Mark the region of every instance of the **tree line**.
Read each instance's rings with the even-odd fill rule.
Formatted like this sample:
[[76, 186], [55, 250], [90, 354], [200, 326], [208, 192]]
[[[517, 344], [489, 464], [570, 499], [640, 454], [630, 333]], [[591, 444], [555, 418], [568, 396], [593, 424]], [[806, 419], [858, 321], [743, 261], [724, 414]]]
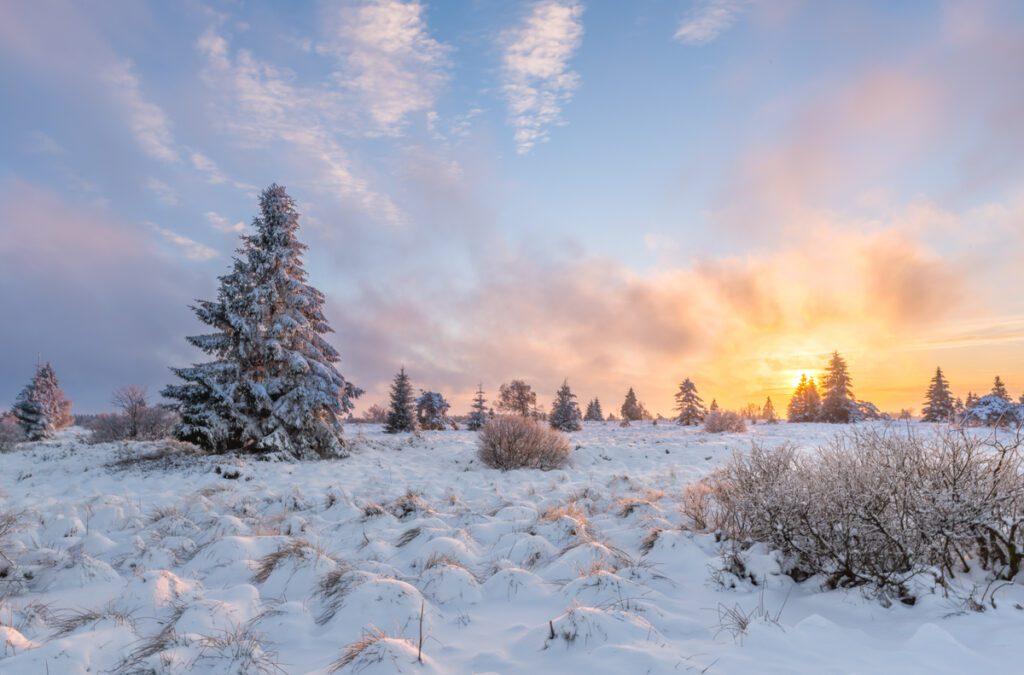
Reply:
[[[363, 392], [338, 371], [339, 354], [324, 338], [332, 330], [324, 314], [325, 295], [308, 283], [302, 257], [307, 247], [298, 240], [299, 213], [284, 187], [273, 184], [259, 195], [259, 214], [252, 221], [251, 234], [242, 234], [229, 272], [219, 277], [216, 299], [198, 301], [190, 308], [208, 331], [185, 339], [208, 356], [208, 360], [172, 370], [178, 381], [160, 392], [169, 403], [150, 407], [143, 389], [127, 387], [114, 394], [121, 416], [104, 420], [111, 437], [138, 438], [171, 430], [174, 436], [213, 452], [280, 453], [294, 457], [346, 455], [341, 422], [350, 418], [356, 400]], [[525, 380], [517, 379], [501, 385], [494, 407], [489, 407], [482, 385], [478, 387], [464, 425], [473, 431], [481, 428], [496, 412], [543, 420], [559, 431], [578, 431], [583, 421], [621, 420], [622, 424], [665, 418], [652, 416], [630, 386], [616, 416], [604, 413], [598, 397], [588, 401], [583, 412], [567, 380], [559, 388], [549, 411], [539, 409], [535, 392]], [[873, 404], [855, 399], [846, 362], [838, 353], [833, 353], [819, 382], [802, 376], [786, 410], [789, 422], [853, 422], [882, 416]], [[423, 389], [416, 395], [403, 366], [392, 381], [388, 407], [370, 406], [367, 417], [382, 424], [388, 433], [457, 428], [443, 394]], [[991, 394], [979, 397], [969, 392], [966, 402], [953, 397], [939, 368], [926, 394], [924, 421], [1024, 421], [1024, 397], [1015, 405], [997, 376]], [[31, 382], [21, 391], [12, 410], [13, 417], [30, 440], [46, 438], [72, 422], [71, 403], [61, 390], [52, 364], [40, 363]], [[672, 420], [681, 425], [698, 425], [719, 411], [715, 400], [706, 408], [694, 382], [686, 377], [678, 386]], [[762, 406], [748, 405], [738, 416], [772, 422], [778, 419], [770, 397]]]

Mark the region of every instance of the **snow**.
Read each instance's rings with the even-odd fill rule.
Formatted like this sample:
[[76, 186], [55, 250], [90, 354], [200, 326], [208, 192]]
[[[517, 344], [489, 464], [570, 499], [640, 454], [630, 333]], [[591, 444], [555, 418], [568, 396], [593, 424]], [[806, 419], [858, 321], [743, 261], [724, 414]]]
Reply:
[[[131, 453], [154, 452], [161, 443], [85, 445], [72, 429], [0, 456], [0, 509], [19, 514], [19, 529], [6, 537], [1, 548], [20, 568], [0, 581], [0, 673], [146, 671], [161, 673], [287, 672], [324, 673], [344, 661], [341, 672], [532, 673], [805, 672], [978, 672], [1018, 668], [1024, 586], [1015, 583], [997, 592], [997, 607], [974, 613], [954, 598], [927, 594], [913, 606], [883, 606], [857, 589], [822, 591], [812, 580], [798, 584], [780, 574], [776, 554], [758, 545], [743, 552], [744, 578], [721, 571], [723, 548], [712, 536], [683, 530], [682, 489], [755, 440], [771, 445], [792, 442], [811, 448], [842, 428], [823, 424], [754, 425], [743, 434], [714, 434], [675, 425], [588, 423], [570, 438], [576, 449], [567, 470], [498, 472], [475, 460], [473, 431], [388, 435], [375, 425], [350, 425], [345, 432], [353, 454], [348, 459], [289, 463], [230, 457], [191, 457], [123, 470], [107, 466]], [[416, 661], [422, 636], [423, 664]]]

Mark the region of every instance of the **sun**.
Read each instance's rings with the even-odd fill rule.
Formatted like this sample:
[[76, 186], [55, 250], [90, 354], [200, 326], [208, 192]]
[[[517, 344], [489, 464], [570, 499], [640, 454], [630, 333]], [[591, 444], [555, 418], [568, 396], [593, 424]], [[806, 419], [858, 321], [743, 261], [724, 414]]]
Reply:
[[799, 383], [802, 376], [806, 376], [808, 378], [814, 378], [816, 382], [820, 371], [816, 369], [798, 369], [785, 371], [791, 389], [795, 389]]

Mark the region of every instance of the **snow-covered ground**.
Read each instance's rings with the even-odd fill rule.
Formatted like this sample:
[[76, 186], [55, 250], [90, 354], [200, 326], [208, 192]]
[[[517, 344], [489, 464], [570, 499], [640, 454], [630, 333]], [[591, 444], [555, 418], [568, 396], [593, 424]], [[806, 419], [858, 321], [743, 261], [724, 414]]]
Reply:
[[[715, 582], [721, 546], [710, 536], [684, 531], [680, 505], [681, 489], [751, 442], [817, 444], [838, 430], [828, 425], [759, 425], [746, 434], [713, 435], [674, 426], [591, 424], [571, 437], [577, 447], [568, 470], [501, 472], [483, 468], [475, 458], [475, 434], [463, 431], [390, 436], [367, 424], [347, 427], [354, 456], [340, 461], [289, 463], [202, 457], [143, 469], [106, 466], [127, 454], [152, 451], [154, 444], [84, 446], [68, 434], [58, 441], [26, 445], [0, 457], [0, 511], [17, 514], [17, 528], [2, 547], [31, 578], [10, 572], [0, 586], [0, 673], [191, 672], [327, 672], [351, 644], [367, 634], [388, 636], [367, 646], [342, 672], [536, 673], [809, 672], [981, 672], [1021, 668], [1024, 585], [1001, 589], [997, 609], [964, 613], [960, 601], [932, 594], [914, 605], [885, 607], [856, 590], [822, 591], [812, 582], [797, 584], [778, 574], [773, 556], [756, 548], [746, 556], [760, 583], [740, 580], [733, 589]], [[754, 616], [744, 633], [726, 616], [731, 610]]]

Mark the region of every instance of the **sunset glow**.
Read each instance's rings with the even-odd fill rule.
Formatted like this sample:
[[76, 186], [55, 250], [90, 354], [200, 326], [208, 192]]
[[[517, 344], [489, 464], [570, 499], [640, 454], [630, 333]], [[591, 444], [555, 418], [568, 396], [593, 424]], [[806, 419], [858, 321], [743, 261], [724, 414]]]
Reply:
[[670, 415], [679, 381], [690, 376], [704, 399], [732, 407], [771, 399], [781, 411], [801, 374], [817, 377], [834, 349], [848, 358], [856, 396], [889, 411], [918, 408], [935, 366], [942, 365], [956, 396], [987, 392], [998, 373], [1015, 399], [1024, 392], [1024, 124], [1024, 22], [1019, 2], [859, 3], [733, 2], [712, 21], [688, 19], [703, 3], [542, 0], [530, 3], [392, 2], [370, 3], [3, 3], [0, 7], [0, 111], [6, 132], [0, 140], [0, 309], [7, 318], [0, 326], [0, 398], [11, 401], [41, 354], [53, 361], [79, 411], [105, 410], [114, 387], [133, 381], [159, 391], [170, 371], [198, 357], [182, 338], [197, 329], [187, 305], [212, 295], [256, 209], [256, 193], [276, 181], [297, 199], [311, 282], [324, 291], [344, 374], [365, 391], [356, 412], [384, 399], [392, 374], [405, 365], [415, 387], [442, 391], [463, 414], [479, 382], [490, 395], [513, 377], [531, 381], [545, 407], [566, 377], [583, 400], [597, 396], [611, 412], [631, 385], [651, 411]]

